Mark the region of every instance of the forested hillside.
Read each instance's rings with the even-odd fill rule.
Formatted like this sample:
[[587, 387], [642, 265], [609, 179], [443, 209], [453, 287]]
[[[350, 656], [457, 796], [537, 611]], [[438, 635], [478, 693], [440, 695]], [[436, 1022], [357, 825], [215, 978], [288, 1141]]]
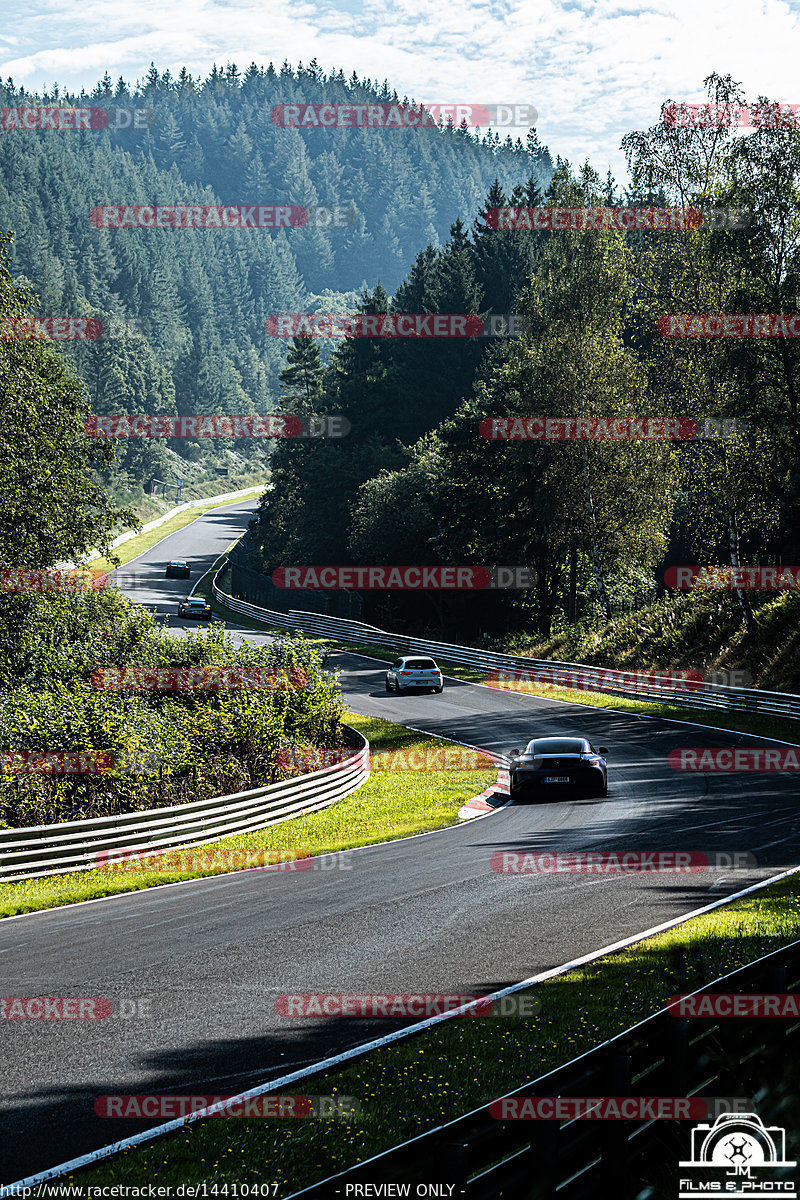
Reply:
[[[370, 81], [284, 64], [281, 69], [213, 70], [205, 82], [152, 69], [140, 89], [107, 78], [88, 96], [25, 94], [8, 83], [0, 88], [2, 107], [78, 104], [109, 109], [129, 105], [149, 113], [144, 128], [79, 132], [6, 130], [0, 134], [0, 228], [14, 232], [13, 273], [40, 297], [39, 316], [116, 317], [141, 323], [146, 335], [60, 344], [87, 387], [96, 413], [261, 413], [279, 408], [278, 374], [285, 357], [285, 342], [265, 334], [264, 322], [271, 312], [351, 311], [355, 289], [378, 282], [395, 289], [410, 261], [426, 244], [441, 245], [452, 222], [474, 212], [498, 174], [510, 187], [534, 175], [545, 183], [553, 172], [549, 155], [531, 136], [527, 147], [509, 137], [444, 127], [388, 131], [357, 128], [317, 132], [277, 127], [269, 114], [280, 103], [380, 101], [398, 97]], [[90, 222], [90, 210], [99, 204], [246, 204], [347, 205], [355, 223], [340, 229], [102, 229]], [[121, 444], [121, 463], [103, 480], [117, 492], [175, 472], [162, 443], [132, 442]], [[172, 446], [191, 461], [211, 456], [221, 463], [223, 446], [183, 441]], [[250, 457], [261, 452], [241, 439], [235, 449]]]
[[[796, 129], [765, 124], [744, 137], [725, 127], [678, 128], [663, 119], [657, 126], [625, 137], [634, 187], [622, 198], [587, 165], [578, 172], [559, 161], [545, 203], [570, 209], [615, 204], [727, 207], [748, 213], [748, 228], [701, 226], [670, 231], [583, 230], [544, 232], [490, 230], [483, 209], [469, 232], [457, 223], [443, 253], [421, 253], [392, 301], [378, 289], [364, 301], [367, 312], [474, 311], [512, 304], [529, 323], [525, 335], [496, 343], [348, 339], [318, 378], [320, 406], [347, 415], [354, 429], [342, 445], [282, 445], [274, 458], [276, 492], [264, 500], [249, 543], [249, 563], [268, 573], [285, 563], [508, 564], [535, 568], [539, 582], [529, 593], [365, 593], [364, 618], [399, 628], [499, 634], [534, 628], [540, 638], [577, 615], [596, 627], [663, 590], [663, 569], [671, 563], [797, 562], [800, 554], [800, 425], [797, 338], [663, 336], [665, 314], [796, 314], [800, 306], [800, 146]], [[479, 431], [487, 417], [635, 418], [649, 416], [728, 422], [690, 440], [487, 440]], [[730, 79], [712, 76], [707, 82], [713, 102], [743, 102]], [[752, 594], [741, 588], [726, 593], [749, 629], [753, 621]], [[541, 203], [531, 179], [526, 204]], [[490, 204], [508, 203], [497, 188]]]
[[[526, 145], [495, 133], [452, 128], [300, 130], [275, 126], [270, 115], [275, 105], [297, 102], [377, 102], [399, 99], [387, 87], [338, 72], [325, 77], [315, 63], [293, 70], [286, 62], [282, 68], [214, 69], [205, 82], [153, 69], [139, 88], [105, 78], [90, 95], [72, 96], [59, 91], [37, 96], [15, 89], [11, 80], [0, 88], [0, 106], [81, 105], [112, 109], [127, 105], [148, 112], [144, 127], [76, 132], [5, 129], [0, 135], [0, 229], [14, 231], [13, 273], [40, 297], [39, 316], [112, 316], [141, 322], [146, 335], [60, 345], [88, 387], [94, 412], [232, 414], [270, 411], [279, 407], [278, 373], [285, 357], [286, 342], [266, 335], [264, 321], [273, 312], [352, 311], [356, 290], [379, 283], [393, 291], [421, 248], [442, 245], [454, 219], [470, 220], [497, 176], [509, 189], [532, 176], [546, 186], [553, 171], [549, 156], [532, 134]], [[240, 230], [103, 229], [90, 223], [92, 207], [117, 204], [216, 204], [347, 206], [354, 223], [338, 229]], [[120, 467], [103, 481], [134, 486], [171, 469], [162, 443], [122, 443]], [[184, 442], [172, 446], [190, 460], [220, 453], [221, 446]], [[240, 441], [235, 449], [252, 456], [253, 445]]]

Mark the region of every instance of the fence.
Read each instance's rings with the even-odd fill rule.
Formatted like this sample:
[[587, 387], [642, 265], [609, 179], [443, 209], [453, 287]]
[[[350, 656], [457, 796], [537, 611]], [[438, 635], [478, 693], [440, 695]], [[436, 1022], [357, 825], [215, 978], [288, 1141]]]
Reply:
[[364, 601], [359, 593], [348, 590], [331, 591], [320, 589], [302, 589], [289, 591], [276, 587], [268, 576], [250, 568], [239, 558], [240, 551], [237, 543], [226, 557], [231, 567], [230, 589], [233, 595], [238, 599], [273, 610], [288, 612], [290, 606], [300, 602], [305, 609], [322, 614], [345, 618], [360, 618]]
[[[676, 1196], [678, 1162], [690, 1158], [692, 1121], [633, 1120], [504, 1121], [491, 1115], [488, 1103], [465, 1116], [449, 1122], [291, 1196], [319, 1200], [332, 1196], [385, 1194], [379, 1185], [410, 1185], [407, 1195], [417, 1195], [414, 1185], [445, 1185], [442, 1195], [464, 1196], [468, 1200], [584, 1200], [610, 1195], [628, 1200], [636, 1196]], [[663, 1010], [562, 1067], [538, 1077], [507, 1095], [551, 1097], [717, 1097], [751, 1099], [769, 1085], [771, 1121], [791, 1092], [791, 1084], [782, 1091], [772, 1086], [800, 1051], [800, 1020], [768, 1018], [712, 1019], [705, 1017], [676, 1018]], [[702, 993], [796, 992], [800, 999], [800, 941], [724, 977]]]
[[507, 672], [513, 676], [508, 681], [509, 689], [515, 691], [513, 673], [523, 673], [522, 690], [526, 687], [524, 675], [542, 674], [555, 686], [574, 689], [578, 678], [577, 690], [594, 690], [613, 695], [699, 709], [749, 713], [800, 720], [800, 696], [795, 694], [708, 684], [692, 680], [681, 681], [670, 677], [618, 671], [596, 666], [543, 660], [486, 651], [474, 648], [391, 633], [361, 622], [295, 610], [280, 613], [238, 600], [223, 592], [214, 578], [213, 595], [220, 603], [236, 612], [261, 620], [276, 627], [298, 629], [306, 633], [362, 644], [389, 647], [396, 654], [420, 653], [434, 656], [446, 662], [492, 672]]
[[224, 837], [250, 832], [322, 809], [357, 790], [370, 775], [369, 742], [357, 731], [345, 725], [346, 739], [356, 753], [342, 762], [316, 772], [241, 793], [174, 806], [44, 826], [0, 830], [0, 884], [95, 868], [98, 854], [109, 851], [134, 851], [166, 849], [216, 841]]

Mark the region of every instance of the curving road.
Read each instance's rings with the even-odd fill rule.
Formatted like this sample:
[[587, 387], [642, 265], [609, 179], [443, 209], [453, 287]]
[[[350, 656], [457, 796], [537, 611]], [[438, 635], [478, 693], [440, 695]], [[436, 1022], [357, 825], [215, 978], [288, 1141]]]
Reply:
[[[447, 681], [443, 696], [387, 697], [379, 662], [341, 653], [336, 660], [351, 708], [493, 750], [507, 751], [535, 734], [583, 734], [610, 747], [608, 798], [503, 808], [488, 818], [422, 837], [347, 852], [348, 869], [290, 874], [241, 873], [162, 888], [0, 922], [0, 995], [102, 996], [118, 1003], [149, 998], [151, 1015], [95, 1021], [4, 1021], [0, 1111], [3, 1164], [0, 1182], [12, 1181], [147, 1127], [151, 1122], [96, 1117], [94, 1098], [107, 1093], [233, 1093], [397, 1027], [397, 1022], [349, 1018], [295, 1019], [276, 1015], [276, 998], [283, 993], [462, 993], [493, 990], [665, 921], [800, 861], [797, 783], [788, 773], [740, 777], [675, 774], [667, 764], [668, 751], [681, 746], [754, 744], [752, 739]], [[723, 869], [688, 875], [494, 874], [489, 861], [497, 850], [547, 851], [574, 849], [750, 852], [759, 864], [737, 874]], [[135, 562], [142, 578], [126, 585], [130, 595], [162, 608], [182, 595], [180, 582], [150, 579], [170, 556], [192, 559], [197, 578], [244, 526], [252, 504], [208, 514]], [[241, 632], [255, 642], [265, 635]]]

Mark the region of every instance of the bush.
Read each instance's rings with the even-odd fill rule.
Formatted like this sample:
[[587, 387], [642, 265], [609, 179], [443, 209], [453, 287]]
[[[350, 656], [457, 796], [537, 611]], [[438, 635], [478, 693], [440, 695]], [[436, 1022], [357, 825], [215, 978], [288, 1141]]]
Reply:
[[[152, 616], [111, 590], [94, 593], [13, 597], [23, 602], [6, 608], [0, 650], [5, 680], [14, 687], [0, 699], [0, 749], [5, 752], [77, 750], [109, 755], [108, 769], [99, 774], [58, 775], [23, 771], [12, 763], [0, 775], [0, 823], [11, 827], [42, 824], [169, 805], [269, 784], [298, 772], [279, 764], [279, 751], [341, 746], [343, 703], [335, 682], [322, 673], [319, 654], [303, 636], [288, 637], [264, 647], [234, 647], [231, 635], [218, 626], [177, 639], [155, 624]], [[177, 665], [259, 672], [259, 690], [181, 691], [118, 691], [98, 689], [91, 676], [100, 667], [145, 671]], [[18, 644], [9, 643], [12, 628], [19, 634]], [[291, 762], [292, 755], [280, 755], [280, 764]]]

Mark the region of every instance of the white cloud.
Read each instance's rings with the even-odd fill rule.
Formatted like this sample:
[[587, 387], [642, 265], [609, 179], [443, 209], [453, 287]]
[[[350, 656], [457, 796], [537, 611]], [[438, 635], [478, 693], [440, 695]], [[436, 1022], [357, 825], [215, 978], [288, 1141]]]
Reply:
[[[620, 182], [626, 175], [619, 144], [624, 133], [656, 123], [663, 100], [703, 100], [702, 78], [715, 70], [741, 80], [750, 99], [763, 92], [780, 101], [800, 102], [797, 65], [800, 17], [784, 0], [762, 0], [756, 12], [750, 0], [708, 0], [702, 5], [687, 6], [684, 0], [646, 0], [638, 7], [620, 0], [507, 0], [357, 0], [280, 3], [276, 0], [181, 0], [161, 6], [124, 6], [105, 0], [87, 0], [80, 7], [62, 0], [45, 0], [34, 15], [18, 0], [7, 23], [16, 33], [0, 40], [8, 57], [0, 65], [0, 75], [32, 89], [54, 80], [72, 89], [91, 88], [105, 72], [131, 80], [143, 77], [152, 61], [175, 74], [184, 65], [195, 75], [205, 76], [213, 63], [246, 65], [318, 60], [325, 71], [335, 68], [390, 83], [401, 94], [432, 101], [532, 103], [540, 113], [538, 132], [542, 141], [577, 165], [587, 157], [602, 175], [610, 165]], [[513, 138], [526, 131], [510, 129]]]

